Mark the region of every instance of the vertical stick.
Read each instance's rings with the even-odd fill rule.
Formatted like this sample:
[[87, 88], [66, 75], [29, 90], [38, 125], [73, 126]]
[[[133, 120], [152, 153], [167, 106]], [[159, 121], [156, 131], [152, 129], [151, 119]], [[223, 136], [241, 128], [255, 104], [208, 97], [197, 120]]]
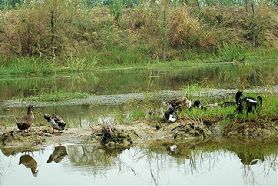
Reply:
[[[256, 38], [257, 38], [255, 33], [254, 32], [254, 31], [256, 28], [255, 24], [256, 25], [254, 22], [253, 27], [253, 47], [256, 47], [256, 42], [257, 44]], [[255, 16], [255, 6], [254, 8], [255, 4], [254, 6], [254, 0], [251, 0], [251, 4], [252, 14], [252, 20], [256, 19], [254, 18]]]
[[167, 35], [166, 35], [167, 19], [167, 12], [166, 12], [168, 8], [169, 0], [165, 0], [161, 3], [164, 3], [162, 4], [163, 12], [163, 47], [162, 45], [163, 49], [163, 59], [166, 60], [166, 41], [167, 41], [166, 39]]
[[244, 3], [245, 1], [245, 9], [247, 13], [248, 11], [248, 4], [249, 0], [245, 0]]
[[165, 11], [166, 7], [165, 6], [163, 13], [163, 25], [164, 23], [163, 28], [164, 29], [163, 32], [164, 32], [163, 35], [163, 59], [166, 60], [166, 50], [165, 52], [166, 48], [166, 9]]
[[56, 0], [53, 0], [52, 8], [51, 13], [51, 18], [50, 22], [51, 30], [51, 39], [52, 51], [52, 55], [54, 61], [56, 56], [55, 49], [55, 44], [56, 28]]

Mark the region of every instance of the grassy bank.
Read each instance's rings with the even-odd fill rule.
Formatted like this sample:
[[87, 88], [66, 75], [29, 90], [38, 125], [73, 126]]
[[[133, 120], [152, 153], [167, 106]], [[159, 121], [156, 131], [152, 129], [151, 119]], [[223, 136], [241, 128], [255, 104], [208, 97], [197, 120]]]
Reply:
[[189, 3], [185, 5], [181, 3], [163, 4], [154, 4], [143, 1], [136, 5], [130, 6], [122, 4], [118, 1], [107, 5], [93, 6], [80, 1], [57, 0], [51, 0], [43, 2], [34, 1], [4, 8], [0, 12], [0, 46], [1, 66], [0, 74], [5, 75], [27, 73], [49, 73], [75, 71], [85, 71], [106, 68], [139, 67], [160, 62], [178, 62], [183, 65], [197, 62], [256, 61], [277, 58], [278, 35], [277, 31], [278, 19], [277, 6], [270, 2], [258, 1], [253, 11], [243, 3], [237, 4], [209, 4], [199, 3], [198, 6]]
[[[102, 53], [98, 53], [92, 58], [87, 58], [85, 57], [81, 58], [77, 57], [73, 58], [69, 58], [66, 62], [62, 63], [58, 60], [47, 59], [31, 57], [2, 58], [0, 66], [0, 76], [23, 75], [31, 74], [29, 75], [39, 75], [61, 73], [84, 72], [90, 72], [102, 70], [133, 69], [131, 68], [158, 68], [163, 69], [176, 68], [188, 66], [219, 64], [223, 63], [242, 64], [249, 64], [274, 62], [278, 60], [278, 49], [273, 48], [245, 50], [233, 50], [229, 49], [225, 50], [219, 55], [212, 54], [208, 53], [199, 55], [195, 54], [192, 58], [183, 61], [177, 60], [166, 61], [162, 60], [147, 59], [147, 57], [144, 58], [135, 55], [131, 57], [138, 60], [136, 63], [131, 58], [128, 53], [121, 56], [114, 54], [113, 59], [109, 59], [109, 62], [103, 63], [100, 61], [106, 59], [101, 59]], [[115, 63], [115, 58], [123, 62], [119, 63]]]

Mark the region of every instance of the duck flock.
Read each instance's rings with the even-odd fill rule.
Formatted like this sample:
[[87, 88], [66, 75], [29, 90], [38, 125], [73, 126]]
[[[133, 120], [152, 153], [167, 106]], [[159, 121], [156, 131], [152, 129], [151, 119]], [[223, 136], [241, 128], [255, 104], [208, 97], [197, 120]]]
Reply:
[[218, 106], [224, 107], [235, 106], [236, 108], [234, 113], [241, 114], [245, 112], [248, 116], [249, 113], [255, 113], [255, 111], [258, 115], [262, 107], [262, 101], [263, 101], [261, 96], [256, 97], [258, 98], [249, 97], [245, 96], [242, 91], [238, 91], [235, 95], [235, 101], [230, 101], [224, 102], [219, 105], [218, 103], [214, 104], [210, 104], [206, 107], [202, 105], [201, 101], [199, 100], [195, 100], [192, 104], [192, 101], [185, 98], [177, 98], [168, 102], [168, 108], [166, 112], [165, 111], [164, 116], [167, 122], [171, 123], [176, 122], [177, 118], [177, 112], [182, 108], [186, 107], [190, 110], [194, 108], [205, 110], [207, 110], [207, 107], [217, 107]]
[[[24, 116], [20, 118], [15, 118], [17, 126], [20, 131], [24, 131], [27, 132], [31, 130], [31, 127], [34, 119], [33, 106], [34, 105], [29, 105], [27, 108], [27, 114]], [[50, 114], [44, 114], [44, 117], [49, 124], [53, 129], [53, 134], [55, 129], [59, 131], [60, 131], [64, 130], [66, 125], [65, 121], [61, 117], [56, 114], [48, 115]]]
[[[259, 113], [261, 109], [262, 105], [262, 97], [258, 96], [257, 98], [249, 97], [244, 96], [242, 91], [238, 91], [235, 95], [235, 102], [224, 102], [219, 105], [217, 104], [213, 106], [220, 106], [225, 107], [232, 106], [236, 106], [235, 113], [241, 114], [245, 111], [248, 116], [248, 113]], [[177, 118], [177, 112], [185, 107], [190, 110], [196, 108], [205, 110], [213, 105], [207, 105], [207, 107], [203, 106], [199, 100], [192, 101], [185, 98], [177, 98], [168, 102], [168, 108], [164, 115], [167, 122], [171, 123], [176, 122]], [[33, 110], [33, 106], [29, 105], [27, 108], [27, 114], [20, 118], [15, 118], [17, 126], [19, 130], [27, 132], [31, 130], [31, 128], [34, 118]], [[62, 131], [65, 129], [66, 123], [59, 115], [55, 114], [50, 115], [45, 113], [43, 116], [48, 123], [52, 128], [54, 134], [54, 130]]]

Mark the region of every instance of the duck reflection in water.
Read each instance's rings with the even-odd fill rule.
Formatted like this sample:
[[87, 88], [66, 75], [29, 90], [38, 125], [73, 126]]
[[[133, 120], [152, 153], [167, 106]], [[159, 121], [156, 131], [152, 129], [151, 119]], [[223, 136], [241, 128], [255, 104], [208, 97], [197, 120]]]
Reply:
[[29, 168], [31, 171], [34, 177], [37, 177], [38, 172], [37, 167], [37, 163], [36, 161], [32, 156], [28, 155], [22, 155], [20, 158], [19, 165], [22, 164], [27, 168]]
[[47, 161], [47, 163], [50, 163], [54, 161], [56, 163], [57, 163], [61, 162], [63, 158], [67, 155], [66, 147], [64, 146], [63, 146], [59, 145], [61, 146], [56, 146], [53, 152], [49, 157]]

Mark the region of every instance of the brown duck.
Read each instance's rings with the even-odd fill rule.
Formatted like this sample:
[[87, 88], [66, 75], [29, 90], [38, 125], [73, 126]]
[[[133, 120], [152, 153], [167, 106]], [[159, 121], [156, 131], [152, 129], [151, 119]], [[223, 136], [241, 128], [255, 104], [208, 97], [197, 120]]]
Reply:
[[190, 108], [192, 106], [192, 102], [189, 100], [183, 97], [179, 97], [181, 98], [176, 98], [172, 100], [171, 100], [168, 102], [169, 106], [169, 108], [172, 108], [176, 110], [184, 107]]
[[29, 105], [27, 108], [27, 115], [24, 116], [17, 120], [15, 117], [18, 129], [22, 131], [27, 131], [28, 133], [28, 130], [31, 130], [31, 126], [34, 119], [33, 109], [33, 105]]

